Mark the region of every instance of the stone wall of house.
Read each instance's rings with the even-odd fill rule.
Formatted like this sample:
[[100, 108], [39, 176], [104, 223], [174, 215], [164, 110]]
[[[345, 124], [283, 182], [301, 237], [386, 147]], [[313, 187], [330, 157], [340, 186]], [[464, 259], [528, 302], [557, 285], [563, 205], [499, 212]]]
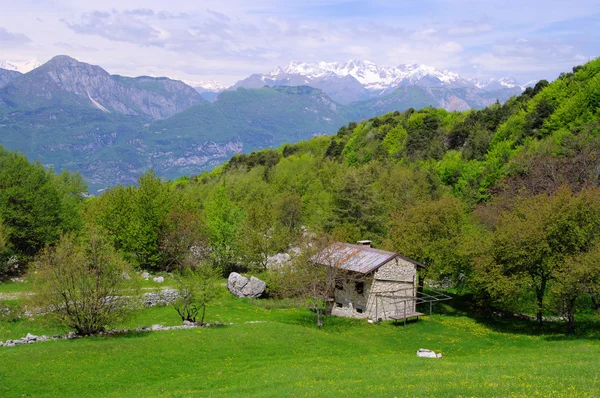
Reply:
[[[406, 313], [414, 313], [416, 310], [416, 305], [417, 273], [417, 268], [415, 264], [401, 258], [397, 257], [395, 259], [385, 264], [376, 271], [374, 277], [374, 283], [370, 294], [369, 307], [370, 318], [385, 320], [394, 315], [403, 315]], [[392, 292], [389, 295], [384, 292]]]
[[[332, 315], [338, 316], [358, 318], [368, 318], [369, 316], [367, 309], [368, 307], [368, 294], [371, 289], [373, 281], [373, 276], [367, 276], [362, 280], [358, 280], [354, 278], [347, 279], [343, 281], [341, 289], [336, 289], [335, 294], [335, 298], [332, 310]], [[357, 284], [363, 282], [361, 294], [359, 291]]]
[[382, 266], [371, 276], [367, 276], [364, 283], [362, 295], [356, 291], [356, 281], [345, 281], [342, 289], [336, 289], [335, 296], [335, 302], [332, 309], [332, 315], [359, 318], [369, 318], [375, 320], [380, 319], [385, 320], [394, 315], [402, 315], [406, 313], [414, 313], [416, 309], [416, 302], [417, 276], [416, 265], [401, 258], [395, 258]]

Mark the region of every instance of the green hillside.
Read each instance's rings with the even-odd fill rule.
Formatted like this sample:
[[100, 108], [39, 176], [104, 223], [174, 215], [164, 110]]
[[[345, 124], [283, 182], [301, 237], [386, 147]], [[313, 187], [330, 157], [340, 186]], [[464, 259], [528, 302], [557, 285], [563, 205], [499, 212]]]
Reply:
[[[600, 59], [561, 75], [553, 84], [543, 81], [502, 105], [496, 104], [481, 110], [453, 112], [432, 108], [391, 113], [340, 128], [338, 134], [245, 155], [237, 155], [221, 168], [173, 183], [190, 199], [204, 206], [224, 191], [232, 202], [243, 211], [255, 211], [256, 207], [285, 218], [290, 204], [300, 215], [296, 223], [312, 230], [326, 232], [343, 241], [372, 240], [376, 246], [401, 253], [430, 266], [425, 277], [473, 293], [475, 302], [512, 311], [558, 313], [563, 305], [559, 281], [564, 281], [564, 275], [577, 275], [573, 269], [563, 270], [595, 255], [599, 237], [600, 133], [599, 83]], [[591, 289], [574, 294], [582, 308], [600, 302], [599, 290]], [[527, 244], [512, 236], [520, 231], [536, 231]], [[508, 296], [519, 299], [504, 301]]]
[[221, 142], [234, 137], [245, 143], [245, 149], [256, 149], [267, 146], [280, 145], [285, 142], [292, 142], [308, 138], [312, 134], [333, 133], [345, 120], [339, 116], [337, 110], [340, 106], [332, 101], [319, 90], [304, 86], [297, 87], [279, 87], [256, 89], [241, 89], [221, 93], [218, 100], [211, 105], [202, 105], [191, 108], [167, 120], [154, 123], [149, 129], [164, 132], [171, 135], [195, 140], [199, 138]]

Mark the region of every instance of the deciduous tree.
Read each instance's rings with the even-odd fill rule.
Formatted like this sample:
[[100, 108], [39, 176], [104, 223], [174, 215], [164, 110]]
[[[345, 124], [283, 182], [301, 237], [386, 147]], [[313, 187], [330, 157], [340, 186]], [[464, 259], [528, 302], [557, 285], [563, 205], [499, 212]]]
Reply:
[[81, 335], [87, 335], [97, 333], [115, 325], [134, 310], [138, 296], [133, 279], [128, 279], [124, 276], [131, 271], [129, 265], [118, 256], [111, 245], [97, 232], [91, 231], [82, 239], [78, 239], [71, 235], [62, 236], [56, 247], [46, 247], [35, 262], [34, 283], [35, 293], [32, 297], [34, 305], [42, 311], [47, 312], [60, 323], [75, 330]]
[[219, 298], [221, 289], [218, 283], [218, 272], [208, 264], [201, 264], [197, 266], [189, 266], [175, 273], [176, 287], [178, 295], [173, 305], [182, 320], [196, 323], [198, 315], [200, 316], [199, 324], [203, 326], [207, 306]]

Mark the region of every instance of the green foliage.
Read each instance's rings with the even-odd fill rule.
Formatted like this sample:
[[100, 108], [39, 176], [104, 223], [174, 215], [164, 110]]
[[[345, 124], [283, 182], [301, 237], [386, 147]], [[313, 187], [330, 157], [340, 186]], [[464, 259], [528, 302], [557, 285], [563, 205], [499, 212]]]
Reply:
[[391, 157], [399, 157], [406, 146], [406, 141], [408, 134], [406, 130], [400, 125], [394, 127], [388, 132], [383, 140], [381, 145], [383, 150]]
[[18, 303], [11, 302], [7, 302], [0, 300], [0, 322], [4, 322], [13, 323], [19, 322], [25, 315], [25, 309]]
[[[203, 325], [207, 306], [215, 302], [220, 296], [222, 291], [219, 285], [218, 272], [210, 266], [205, 264], [187, 267], [179, 271], [175, 275], [177, 297], [173, 304], [174, 308], [180, 317], [182, 321], [187, 321]], [[201, 318], [197, 321], [198, 315]]]
[[211, 259], [214, 267], [218, 269], [225, 274], [228, 274], [233, 265], [235, 265], [239, 256], [238, 239], [244, 214], [242, 209], [232, 202], [227, 193], [224, 184], [216, 190], [212, 199], [205, 203], [205, 213], [206, 227], [211, 248]]
[[164, 234], [165, 224], [170, 208], [173, 204], [171, 193], [156, 175], [154, 171], [149, 171], [141, 176], [138, 181], [139, 187], [136, 193], [134, 205], [133, 222], [129, 229], [131, 240], [129, 245], [126, 250], [134, 253], [137, 263], [143, 267], [160, 267], [162, 260], [162, 254], [159, 249], [160, 241], [160, 237]]
[[[187, 221], [176, 219], [182, 214], [172, 214], [172, 211], [184, 211], [185, 203], [177, 192], [172, 191], [169, 186], [161, 181], [156, 175], [154, 171], [148, 171], [138, 178], [139, 187], [127, 186], [129, 187], [118, 186], [106, 192], [99, 198], [89, 204], [88, 211], [91, 223], [99, 226], [106, 231], [108, 237], [112, 242], [115, 248], [137, 265], [144, 268], [170, 268], [181, 253], [174, 253], [173, 250], [181, 250], [186, 244], [190, 245], [189, 238], [181, 237], [188, 243], [175, 244], [174, 240], [178, 225]], [[186, 228], [182, 224], [181, 234]]]
[[5, 239], [11, 252], [19, 256], [33, 256], [46, 245], [54, 243], [59, 237], [63, 229], [62, 208], [59, 191], [54, 183], [52, 176], [38, 163], [29, 163], [23, 155], [6, 151], [0, 147], [0, 218], [4, 227]]
[[[551, 283], [560, 277], [565, 282], [564, 274], [572, 271], [575, 275], [584, 271], [580, 270], [582, 264], [594, 264], [580, 259], [591, 251], [595, 253], [595, 247], [600, 241], [600, 193], [597, 188], [583, 190], [576, 196], [569, 188], [563, 188], [549, 198], [546, 193], [518, 200], [512, 209], [501, 212], [487, 250], [488, 254], [481, 259], [476, 275], [483, 283], [487, 292], [492, 298], [513, 301], [515, 296], [530, 292], [535, 294], [538, 322], [541, 326], [544, 307], [544, 298]], [[561, 292], [567, 295], [568, 289], [560, 288]], [[571, 289], [578, 284], [572, 282]]]
[[285, 231], [282, 224], [278, 222], [276, 210], [270, 198], [264, 197], [260, 200], [252, 202], [246, 208], [246, 215], [241, 227], [239, 239], [239, 247], [246, 264], [252, 267], [266, 269], [267, 265], [268, 257], [287, 247]]
[[34, 282], [35, 294], [31, 296], [35, 307], [43, 309], [59, 323], [72, 329], [82, 336], [100, 332], [120, 322], [134, 310], [137, 292], [131, 282], [127, 281], [124, 275], [131, 272], [129, 265], [120, 258], [109, 243], [95, 231], [90, 231], [82, 241], [68, 235], [63, 236], [55, 248], [45, 248], [35, 263]]
[[388, 246], [393, 250], [423, 263], [428, 268], [420, 274], [434, 280], [450, 280], [456, 285], [462, 283], [468, 271], [463, 268], [464, 263], [458, 250], [467, 222], [464, 206], [460, 201], [452, 197], [445, 197], [438, 200], [419, 203], [393, 215], [391, 223]]

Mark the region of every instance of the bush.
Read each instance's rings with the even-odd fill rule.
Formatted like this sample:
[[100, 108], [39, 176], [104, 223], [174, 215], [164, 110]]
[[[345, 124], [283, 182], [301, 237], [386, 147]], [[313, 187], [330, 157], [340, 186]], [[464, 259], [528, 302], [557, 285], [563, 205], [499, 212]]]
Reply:
[[24, 311], [23, 307], [16, 303], [8, 303], [0, 300], [0, 320], [7, 322], [16, 322], [20, 320], [24, 315]]
[[35, 263], [34, 284], [35, 293], [32, 297], [35, 307], [55, 318], [61, 324], [75, 330], [81, 335], [87, 335], [97, 333], [117, 324], [137, 307], [138, 294], [134, 279], [127, 280], [124, 275], [131, 272], [128, 264], [120, 258], [110, 244], [97, 233], [92, 231], [87, 238], [79, 240], [72, 236], [63, 236], [55, 248], [45, 248]]
[[174, 274], [176, 282], [177, 298], [173, 304], [182, 321], [187, 321], [196, 323], [198, 315], [200, 316], [199, 324], [203, 325], [207, 305], [212, 303], [219, 297], [220, 289], [218, 285], [218, 271], [207, 265], [201, 265], [197, 267], [188, 267]]

